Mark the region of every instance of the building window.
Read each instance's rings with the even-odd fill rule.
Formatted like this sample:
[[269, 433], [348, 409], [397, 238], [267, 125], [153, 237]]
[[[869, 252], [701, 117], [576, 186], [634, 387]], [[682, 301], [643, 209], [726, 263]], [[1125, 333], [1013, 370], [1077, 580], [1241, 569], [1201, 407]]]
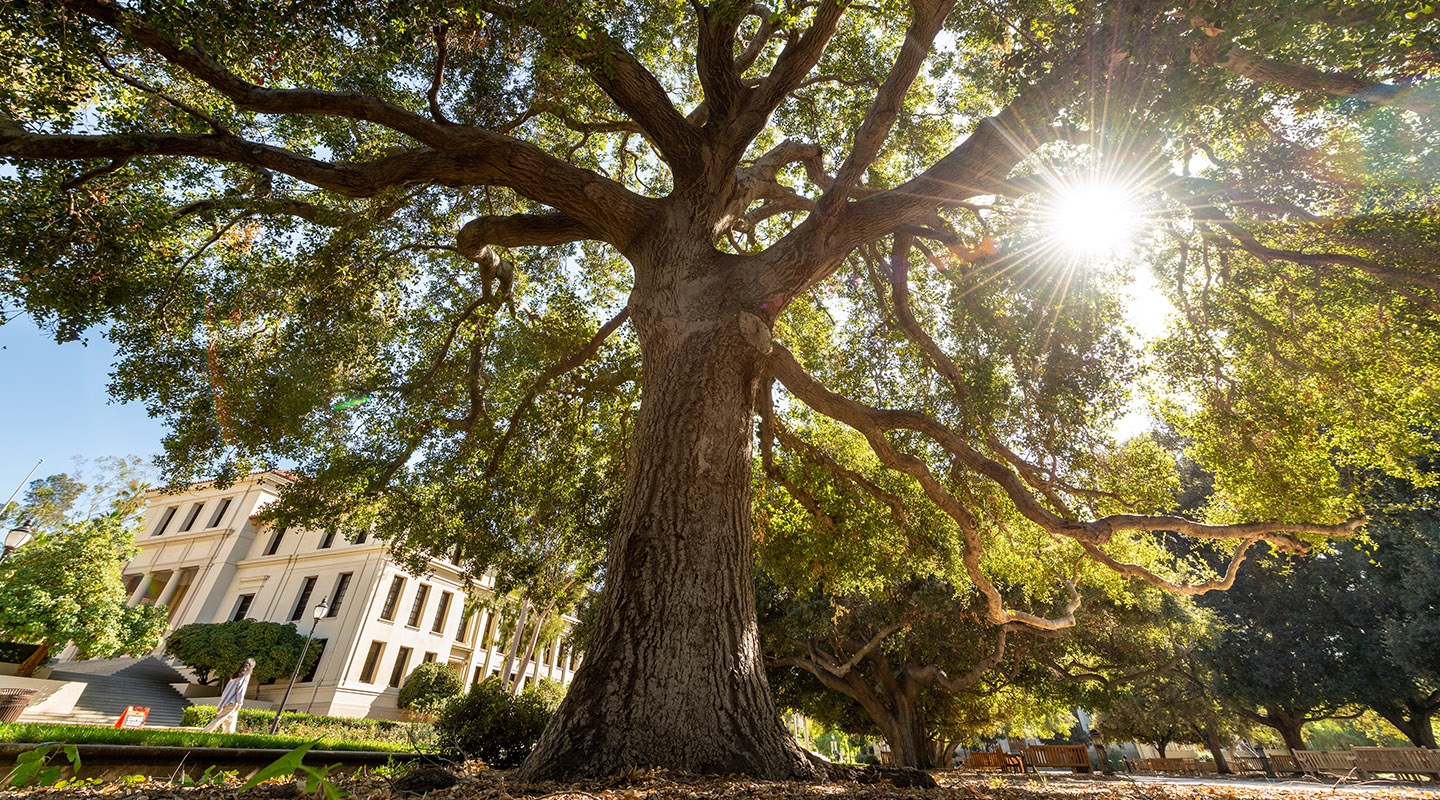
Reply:
[[432, 632], [440, 634], [443, 630], [448, 614], [448, 610], [453, 597], [452, 593], [448, 591], [444, 591], [441, 596], [434, 619], [432, 627]]
[[327, 530], [324, 534], [318, 549], [329, 549], [333, 544], [336, 534], [335, 530]]
[[487, 614], [488, 618], [485, 625], [483, 640], [481, 646], [483, 648], [490, 648], [494, 640], [497, 616], [494, 612]]
[[175, 515], [177, 510], [177, 506], [173, 506], [166, 509], [163, 514], [152, 535], [157, 536], [162, 535], [166, 530]]
[[308, 603], [312, 594], [317, 581], [317, 576], [308, 576], [305, 579], [295, 607], [290, 618], [291, 621], [299, 620], [306, 615]]
[[315, 654], [315, 659], [310, 667], [299, 679], [300, 682], [310, 682], [314, 680], [321, 662], [328, 639], [317, 639], [311, 643], [310, 648]]
[[178, 532], [186, 532], [191, 530], [200, 513], [203, 508], [204, 503], [194, 503]]
[[424, 654], [423, 661], [428, 664], [437, 660], [437, 653], [433, 652], [427, 652]]
[[412, 627], [418, 627], [422, 618], [430, 589], [430, 586], [422, 583], [418, 587], [414, 602], [407, 622], [407, 626]]
[[393, 621], [401, 594], [402, 594], [405, 581], [404, 576], [395, 576], [392, 581], [380, 615], [380, 619], [388, 621]]
[[364, 683], [373, 683], [376, 670], [384, 648], [384, 643], [380, 641], [372, 641], [370, 647], [364, 660], [360, 677], [360, 681]]
[[329, 609], [327, 613], [327, 617], [336, 617], [339, 612], [346, 595], [353, 573], [343, 573], [338, 576], [334, 589], [331, 594]]
[[412, 649], [408, 647], [402, 647], [398, 650], [389, 683], [390, 687], [397, 688], [401, 686], [407, 670], [408, 664]]
[[208, 527], [213, 528], [218, 527], [222, 521], [224, 516], [231, 504], [232, 498], [223, 498], [220, 502], [217, 510], [210, 520]]
[[472, 608], [465, 608], [460, 620], [456, 633], [455, 640], [462, 643], [466, 642], [469, 625], [475, 616]]
[[269, 556], [277, 553], [285, 533], [286, 529], [280, 527], [273, 535], [263, 555]]
[[360, 532], [357, 536], [355, 542], [357, 544], [364, 544], [368, 539], [368, 529], [360, 531]]
[[246, 594], [239, 597], [237, 605], [231, 618], [232, 622], [245, 619], [256, 595], [252, 594]]
[[474, 669], [472, 681], [472, 685], [481, 683], [483, 666], [475, 666]]

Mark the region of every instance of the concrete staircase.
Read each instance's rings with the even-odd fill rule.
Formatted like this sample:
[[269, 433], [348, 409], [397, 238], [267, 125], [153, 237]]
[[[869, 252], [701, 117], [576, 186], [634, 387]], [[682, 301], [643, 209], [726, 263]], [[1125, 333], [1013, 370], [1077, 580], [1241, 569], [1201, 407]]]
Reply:
[[59, 681], [80, 681], [88, 683], [72, 713], [62, 715], [27, 712], [20, 717], [21, 722], [113, 725], [127, 706], [142, 706], [151, 708], [146, 727], [173, 727], [181, 725], [184, 708], [191, 702], [168, 684], [185, 682], [188, 678], [157, 656], [143, 658], [97, 659], [57, 664], [49, 679]]

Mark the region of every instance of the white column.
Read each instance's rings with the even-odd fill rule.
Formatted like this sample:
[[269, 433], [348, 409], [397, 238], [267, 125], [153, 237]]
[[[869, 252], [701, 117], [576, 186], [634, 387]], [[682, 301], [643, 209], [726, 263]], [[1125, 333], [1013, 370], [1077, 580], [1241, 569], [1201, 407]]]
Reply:
[[153, 573], [144, 573], [142, 576], [135, 589], [127, 600], [127, 606], [136, 606], [148, 591], [153, 579]]

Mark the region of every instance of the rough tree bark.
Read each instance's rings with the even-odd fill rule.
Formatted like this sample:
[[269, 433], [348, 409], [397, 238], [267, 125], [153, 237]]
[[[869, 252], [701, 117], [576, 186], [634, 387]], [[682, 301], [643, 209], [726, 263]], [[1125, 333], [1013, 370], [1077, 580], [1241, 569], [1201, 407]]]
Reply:
[[610, 774], [630, 766], [660, 765], [700, 773], [744, 773], [766, 778], [821, 777], [784, 729], [764, 675], [754, 599], [750, 505], [753, 400], [766, 333], [756, 343], [743, 332], [740, 322], [747, 290], [740, 285], [739, 259], [659, 233], [635, 255], [637, 285], [629, 306], [643, 357], [643, 396], [631, 446], [621, 518], [611, 546], [601, 606], [585, 660], [551, 724], [518, 774], [522, 780]]

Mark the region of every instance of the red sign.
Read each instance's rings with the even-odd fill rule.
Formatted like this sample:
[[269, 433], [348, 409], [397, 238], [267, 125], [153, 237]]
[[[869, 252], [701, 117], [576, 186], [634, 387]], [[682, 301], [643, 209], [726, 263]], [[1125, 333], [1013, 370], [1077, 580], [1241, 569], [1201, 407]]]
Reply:
[[114, 725], [115, 728], [140, 728], [144, 726], [150, 712], [150, 707], [145, 707], [128, 706]]

